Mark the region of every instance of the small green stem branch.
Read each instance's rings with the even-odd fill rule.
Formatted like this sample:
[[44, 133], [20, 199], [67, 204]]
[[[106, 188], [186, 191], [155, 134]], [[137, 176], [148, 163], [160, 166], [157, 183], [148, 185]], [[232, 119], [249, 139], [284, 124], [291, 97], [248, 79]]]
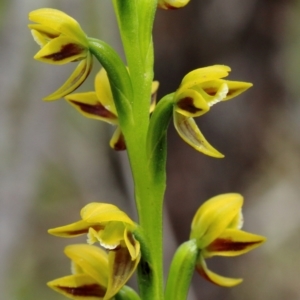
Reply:
[[182, 244], [177, 250], [174, 256], [170, 267], [165, 293], [165, 300], [182, 300], [187, 299], [189, 289], [191, 281], [195, 268], [197, 258], [199, 251], [195, 240], [191, 240]]

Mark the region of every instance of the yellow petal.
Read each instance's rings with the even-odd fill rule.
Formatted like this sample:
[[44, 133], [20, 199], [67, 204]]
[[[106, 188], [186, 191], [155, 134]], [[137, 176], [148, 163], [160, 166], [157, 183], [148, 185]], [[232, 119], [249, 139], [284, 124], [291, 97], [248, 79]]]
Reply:
[[71, 299], [78, 300], [102, 300], [106, 292], [106, 287], [99, 285], [93, 278], [88, 275], [84, 274], [77, 274], [73, 275], [67, 276], [48, 282], [47, 285], [54, 290], [58, 292]]
[[186, 117], [197, 117], [202, 115], [209, 111], [210, 108], [205, 100], [201, 95], [201, 94], [196, 91], [191, 89], [187, 89], [180, 94], [175, 93], [177, 94], [174, 96], [175, 105], [175, 111]]
[[130, 254], [132, 260], [136, 260], [137, 258], [140, 254], [140, 243], [137, 241], [132, 233], [133, 232], [128, 231], [127, 228], [126, 228], [124, 232], [124, 239], [126, 246], [127, 247]]
[[254, 85], [252, 83], [235, 81], [230, 81], [226, 80], [226, 83], [228, 86], [229, 91], [228, 92], [226, 98], [222, 101], [225, 101], [233, 98], [239, 95], [244, 92], [248, 89]]
[[88, 233], [90, 227], [94, 228], [98, 231], [104, 228], [105, 227], [98, 224], [92, 224], [82, 220], [79, 221], [65, 226], [63, 226], [48, 230], [48, 234], [49, 233], [56, 236], [69, 238], [78, 236], [84, 234]]
[[87, 205], [81, 210], [81, 215], [82, 219], [89, 223], [100, 223], [98, 224], [109, 222], [123, 222], [127, 224], [125, 225], [133, 228], [135, 228], [135, 223], [122, 211], [116, 206], [112, 205], [113, 204], [102, 203], [98, 203], [94, 202]]
[[238, 279], [225, 277], [217, 274], [209, 270], [202, 256], [200, 255], [197, 263], [196, 268], [199, 274], [205, 278], [207, 280], [217, 285], [225, 287], [231, 287], [235, 286], [239, 284], [244, 280], [242, 279]]
[[164, 9], [176, 9], [181, 8], [187, 5], [190, 1], [191, 0], [159, 0], [158, 3], [158, 7]]
[[88, 275], [92, 278], [100, 285], [106, 287], [108, 283], [108, 256], [106, 252], [98, 247], [85, 244], [75, 244], [66, 247], [64, 251], [67, 256], [77, 265], [81, 268], [84, 273]]
[[106, 72], [104, 68], [102, 68], [97, 74], [95, 80], [95, 88], [97, 96], [99, 100], [106, 108], [108, 110], [117, 115], [117, 111], [116, 110], [112, 93], [108, 77]]
[[105, 108], [99, 100], [95, 92], [85, 92], [87, 93], [83, 93], [71, 94], [66, 96], [65, 99], [83, 115], [86, 117], [98, 120], [104, 121], [111, 124], [117, 124], [118, 122], [117, 116]]
[[186, 89], [192, 88], [196, 86], [202, 85], [205, 82], [215, 80], [226, 77], [229, 73], [232, 70], [227, 66], [219, 65], [215, 65], [213, 66], [205, 67], [194, 70], [188, 73], [183, 79], [179, 88], [179, 92], [183, 91]]
[[55, 9], [47, 8], [39, 9], [33, 11], [29, 13], [29, 20], [33, 21], [65, 35], [66, 36], [76, 40], [79, 43], [88, 48], [88, 43], [87, 38], [77, 21], [63, 12]]
[[92, 55], [88, 52], [86, 59], [82, 60], [68, 79], [60, 88], [50, 95], [44, 98], [43, 100], [55, 100], [63, 97], [71, 93], [81, 85], [85, 80], [89, 74], [91, 70], [92, 66]]
[[37, 60], [47, 63], [60, 65], [85, 58], [88, 50], [69, 37], [62, 36], [52, 40], [43, 47], [34, 57]]
[[55, 38], [59, 37], [60, 33], [56, 31], [46, 27], [39, 24], [31, 24], [27, 26], [31, 29], [32, 36], [37, 43], [39, 45], [42, 47], [48, 43], [50, 41]]
[[105, 300], [111, 299], [126, 283], [132, 275], [136, 268], [138, 264], [140, 259], [140, 255], [134, 260], [131, 259], [131, 255], [126, 247], [119, 247], [113, 251], [109, 251], [109, 280], [106, 294], [104, 298]]
[[199, 248], [203, 249], [221, 235], [224, 231], [231, 223], [234, 219], [240, 212], [243, 202], [243, 198], [240, 194], [230, 193], [216, 196], [204, 202], [197, 211], [193, 219], [191, 227], [191, 232], [190, 239], [196, 239]]
[[126, 145], [124, 136], [121, 130], [120, 126], [117, 126], [117, 127], [110, 141], [110, 147], [115, 150], [118, 151], [126, 150]]
[[246, 253], [255, 248], [261, 245], [266, 239], [262, 236], [235, 229], [226, 229], [221, 235], [203, 250], [203, 257], [211, 257], [216, 255], [221, 256], [237, 256]]
[[121, 222], [108, 222], [105, 227], [104, 230], [99, 231], [99, 239], [101, 246], [109, 250], [110, 249], [114, 249], [118, 246], [119, 246], [124, 237], [125, 225]]
[[224, 157], [224, 155], [219, 152], [209, 144], [200, 131], [198, 127], [193, 118], [189, 118], [178, 113], [174, 110], [174, 125], [178, 133], [184, 141], [198, 151], [210, 156], [218, 158]]

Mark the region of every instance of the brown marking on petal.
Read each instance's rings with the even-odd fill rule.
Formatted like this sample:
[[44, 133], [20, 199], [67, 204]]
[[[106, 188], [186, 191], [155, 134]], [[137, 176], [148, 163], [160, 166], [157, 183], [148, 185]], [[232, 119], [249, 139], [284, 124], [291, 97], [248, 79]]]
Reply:
[[227, 96], [230, 96], [238, 92], [239, 89], [230, 89], [227, 94]]
[[51, 54], [44, 56], [44, 58], [51, 59], [54, 61], [59, 61], [69, 57], [75, 56], [85, 51], [85, 48], [82, 47], [76, 44], [75, 44], [69, 43], [71, 44], [63, 45], [62, 46], [59, 52]]
[[210, 244], [207, 248], [207, 251], [217, 252], [232, 251], [241, 251], [249, 247], [250, 246], [261, 243], [261, 241], [249, 242], [235, 242], [230, 239], [216, 239], [215, 241]]
[[177, 102], [177, 106], [183, 110], [194, 114], [200, 111], [202, 111], [202, 109], [195, 107], [193, 102], [193, 98], [189, 97], [186, 97], [181, 99]]
[[126, 150], [126, 144], [125, 142], [124, 135], [121, 133], [117, 142], [113, 145], [113, 149], [117, 151], [121, 151]]
[[119, 246], [112, 250], [110, 250], [115, 252], [114, 262], [113, 267], [113, 274], [117, 279], [117, 277], [121, 278], [128, 274], [132, 268], [135, 262], [131, 260], [131, 257], [129, 252], [127, 248], [125, 247]]
[[207, 275], [204, 271], [204, 270], [201, 265], [196, 265], [196, 269], [200, 276], [201, 276], [205, 279], [212, 283], [214, 283]]
[[215, 96], [218, 90], [219, 89], [213, 88], [207, 88], [203, 90], [207, 93], [207, 94], [211, 96]]
[[42, 34], [43, 35], [47, 36], [49, 39], [53, 39], [59, 37], [60, 35], [60, 33], [56, 34], [52, 34], [46, 31], [39, 29], [33, 29], [35, 30]]
[[79, 287], [71, 287], [61, 286], [57, 286], [55, 287], [67, 293], [68, 294], [75, 296], [88, 297], [96, 297], [103, 298], [106, 292], [106, 288], [103, 287], [97, 284], [92, 284], [88, 285], [84, 285]]
[[87, 113], [91, 114], [105, 118], [110, 119], [117, 119], [117, 116], [108, 110], [100, 103], [93, 105], [82, 103], [78, 101], [72, 100], [68, 100], [71, 102], [76, 105], [80, 107], [81, 110]]
[[104, 229], [104, 226], [100, 225], [93, 225], [87, 228], [82, 229], [73, 231], [65, 231], [64, 234], [72, 236], [73, 235], [78, 235], [88, 233], [89, 229], [89, 228], [93, 228], [94, 230], [99, 231]]
[[168, 9], [170, 9], [175, 10], [180, 8], [172, 6], [169, 4], [164, 4], [163, 8]]

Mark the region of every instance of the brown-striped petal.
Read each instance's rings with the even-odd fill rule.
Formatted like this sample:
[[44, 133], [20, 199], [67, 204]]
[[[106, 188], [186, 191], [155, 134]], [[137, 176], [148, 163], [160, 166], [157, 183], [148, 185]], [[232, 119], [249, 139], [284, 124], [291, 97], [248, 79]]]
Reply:
[[77, 274], [73, 275], [67, 276], [48, 282], [47, 285], [54, 290], [58, 292], [71, 299], [78, 300], [99, 300], [103, 299], [106, 292], [106, 287], [102, 286], [96, 282], [93, 278], [88, 275], [84, 274]]
[[140, 259], [140, 255], [134, 260], [132, 260], [129, 250], [126, 246], [120, 246], [115, 249], [109, 252], [109, 280], [106, 294], [104, 300], [110, 299], [124, 286], [131, 276], [135, 270], [138, 264]]
[[261, 245], [266, 239], [262, 236], [246, 232], [241, 230], [235, 229], [226, 229], [222, 234], [203, 250], [203, 257], [211, 257], [216, 255], [221, 256], [237, 256], [246, 253], [255, 248]]

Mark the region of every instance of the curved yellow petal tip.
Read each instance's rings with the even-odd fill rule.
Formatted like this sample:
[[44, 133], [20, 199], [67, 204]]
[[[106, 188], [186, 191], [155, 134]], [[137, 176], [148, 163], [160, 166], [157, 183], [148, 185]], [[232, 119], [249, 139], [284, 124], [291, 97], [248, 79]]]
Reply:
[[51, 101], [59, 99], [71, 93], [79, 87], [85, 80], [88, 76], [92, 68], [93, 61], [92, 56], [90, 53], [88, 53], [86, 59], [82, 60], [78, 65], [74, 71], [64, 84], [57, 90], [53, 93], [42, 99], [45, 101]]
[[174, 110], [174, 125], [178, 133], [182, 139], [196, 150], [205, 154], [212, 157], [218, 158], [222, 158], [225, 156], [213, 147], [209, 144], [199, 129], [196, 123], [193, 118], [185, 116], [179, 113]]
[[200, 254], [196, 267], [196, 269], [200, 275], [210, 282], [223, 287], [233, 287], [239, 284], [244, 280], [240, 278], [231, 278], [222, 276], [215, 273], [208, 269], [206, 264], [205, 261], [201, 255]]

